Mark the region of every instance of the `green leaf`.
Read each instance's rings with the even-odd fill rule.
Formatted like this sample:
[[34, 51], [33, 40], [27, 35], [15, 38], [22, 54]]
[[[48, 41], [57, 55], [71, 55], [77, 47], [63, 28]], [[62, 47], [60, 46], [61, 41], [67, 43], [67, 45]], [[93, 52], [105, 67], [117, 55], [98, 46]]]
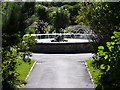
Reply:
[[112, 36], [111, 39], [114, 39], [115, 37], [116, 36]]
[[104, 59], [108, 59], [108, 55], [105, 55]]
[[109, 71], [110, 70], [110, 66], [108, 64], [107, 66], [107, 70], [105, 71]]
[[97, 48], [103, 50], [105, 48], [102, 46], [100, 46]]
[[104, 64], [100, 65], [101, 70], [102, 69], [105, 69]]
[[108, 42], [106, 43], [107, 45], [108, 48], [111, 44], [111, 42]]

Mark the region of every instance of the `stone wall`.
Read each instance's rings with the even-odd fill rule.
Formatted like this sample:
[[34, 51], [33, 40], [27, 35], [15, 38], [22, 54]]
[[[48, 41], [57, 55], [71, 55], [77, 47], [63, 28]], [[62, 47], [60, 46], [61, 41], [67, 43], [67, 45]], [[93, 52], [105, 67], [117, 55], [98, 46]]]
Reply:
[[29, 50], [32, 52], [37, 53], [87, 53], [91, 52], [91, 47], [90, 42], [87, 42], [83, 43], [85, 42], [79, 43], [69, 43], [65, 42], [67, 43], [38, 43], [33, 47]]

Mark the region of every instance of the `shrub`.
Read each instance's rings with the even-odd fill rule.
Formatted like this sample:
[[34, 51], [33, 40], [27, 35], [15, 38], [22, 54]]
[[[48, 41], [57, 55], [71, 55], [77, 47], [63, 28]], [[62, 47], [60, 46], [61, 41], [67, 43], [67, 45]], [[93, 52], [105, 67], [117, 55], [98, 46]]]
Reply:
[[65, 9], [58, 8], [54, 13], [53, 11], [52, 17], [53, 15], [52, 23], [53, 21], [53, 25], [56, 29], [56, 32], [59, 33], [61, 28], [63, 28], [63, 29], [68, 26], [70, 21], [69, 22], [70, 14], [68, 11], [69, 10], [63, 10]]
[[97, 58], [96, 56], [95, 61], [94, 63], [96, 67], [100, 69], [103, 73], [101, 76], [100, 82], [98, 86], [98, 89], [103, 90], [101, 89], [105, 90], [109, 88], [120, 88], [120, 32], [114, 32], [114, 36], [111, 37], [111, 42], [107, 42], [106, 44], [107, 50], [105, 50], [104, 46], [99, 46], [98, 49]]

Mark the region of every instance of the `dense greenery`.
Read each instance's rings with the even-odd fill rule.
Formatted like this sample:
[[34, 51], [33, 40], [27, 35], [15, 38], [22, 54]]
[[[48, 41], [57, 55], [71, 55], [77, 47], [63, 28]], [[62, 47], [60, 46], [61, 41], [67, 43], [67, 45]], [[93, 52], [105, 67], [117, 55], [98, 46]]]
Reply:
[[[48, 23], [48, 27], [42, 30], [42, 32], [43, 34], [43, 32], [45, 33], [50, 32], [48, 33], [55, 32], [59, 33], [60, 29], [60, 28], [64, 28], [63, 29], [70, 25], [71, 24], [78, 24], [74, 21], [76, 21], [76, 18], [81, 7], [81, 4], [78, 4], [78, 2], [73, 3], [69, 2], [67, 3], [63, 2], [65, 3], [59, 2], [45, 2], [37, 3], [36, 1], [35, 5], [36, 3], [35, 8], [35, 13], [37, 14], [35, 14], [38, 18], [38, 19], [42, 21], [42, 26], [44, 23]], [[41, 33], [41, 32], [37, 32], [37, 33]]]
[[2, 34], [3, 42], [3, 47], [10, 46], [10, 45], [12, 46], [16, 44], [20, 41], [20, 38], [18, 37], [22, 37], [25, 33], [25, 29], [33, 22], [31, 22], [31, 18], [34, 12], [34, 3], [22, 3], [14, 2], [10, 2], [8, 3], [2, 3], [3, 5], [2, 11], [3, 11], [2, 20], [3, 24], [2, 27], [3, 36]]
[[19, 59], [20, 61], [19, 54], [18, 55], [17, 51], [15, 48], [11, 48], [8, 52], [8, 50], [5, 51], [4, 49], [4, 52], [2, 54], [2, 61], [3, 59], [2, 68], [2, 81], [3, 89], [12, 88], [16, 88], [17, 86], [15, 85], [19, 84], [18, 85], [22, 83], [21, 80], [18, 79], [19, 74], [16, 70], [17, 66], [18, 65], [20, 64], [16, 62], [18, 62]]
[[[3, 89], [5, 89], [5, 90], [9, 88], [13, 89], [18, 87], [15, 85], [19, 85], [25, 82], [24, 81], [24, 80], [19, 79], [21, 78], [17, 78], [21, 75], [16, 70], [19, 65], [20, 65], [19, 61], [22, 60], [26, 62], [30, 62], [30, 58], [29, 57], [31, 53], [32, 52], [26, 51], [35, 44], [35, 39], [31, 36], [24, 36], [25, 32], [25, 29], [33, 22], [31, 18], [34, 13], [34, 3], [24, 3], [10, 2], [8, 3], [4, 2], [2, 6], [2, 17], [3, 15], [2, 28], [3, 32], [2, 36], [3, 40], [2, 47], [3, 47], [2, 52], [2, 81]], [[20, 51], [25, 51], [24, 53], [20, 53]]]
[[[19, 65], [20, 65], [20, 61], [22, 60], [27, 63], [30, 63], [31, 61], [30, 57], [29, 59], [31, 52], [29, 51], [25, 51], [27, 50], [35, 44], [35, 40], [33, 40], [35, 39], [29, 39], [33, 37], [27, 36], [23, 36], [23, 42], [22, 42], [15, 46], [11, 47], [10, 48], [10, 49], [3, 48], [2, 57], [2, 62], [3, 62], [2, 66], [2, 70], [3, 74], [2, 73], [3, 78], [2, 76], [2, 81], [3, 89], [10, 88], [17, 88], [16, 84], [17, 85], [21, 85], [20, 84], [24, 83], [24, 81], [17, 77], [21, 76], [20, 75], [16, 70]], [[22, 51], [24, 50], [24, 52], [22, 53], [19, 52]], [[31, 42], [30, 40], [31, 40], [33, 41]]]
[[47, 21], [48, 17], [47, 15], [48, 15], [47, 7], [43, 6], [39, 4], [37, 4], [36, 7], [36, 12], [39, 20]]
[[114, 31], [118, 31], [120, 30], [119, 26], [120, 27], [119, 21], [120, 17], [120, 3], [113, 3], [107, 2], [109, 3], [105, 2], [107, 3], [100, 2], [96, 2], [98, 3], [84, 3], [82, 8], [81, 9], [79, 13], [79, 17], [78, 15], [76, 22], [83, 25], [89, 25], [91, 28], [94, 34], [94, 36], [93, 40], [95, 41], [94, 46], [95, 46], [94, 49], [97, 53], [97, 48], [95, 47], [98, 47], [100, 45], [104, 45], [105, 47], [106, 42], [111, 40], [110, 39], [110, 38]]
[[65, 5], [61, 6], [61, 8], [66, 9], [69, 11], [70, 15], [70, 22], [71, 20], [70, 24], [73, 25], [78, 24], [75, 22], [76, 20], [77, 15], [79, 15], [78, 11], [81, 9], [82, 4], [74, 4], [76, 5], [71, 6], [73, 5]]
[[45, 28], [47, 28], [48, 24], [49, 23], [42, 21], [44, 20], [38, 20], [37, 22], [36, 20], [36, 25], [35, 29], [36, 29], [35, 33], [39, 33], [43, 34], [46, 33]]
[[69, 25], [69, 20], [70, 14], [67, 10], [66, 8], [65, 10], [60, 8], [58, 9], [54, 12], [53, 13], [52, 18], [53, 16], [52, 22], [53, 20], [53, 25], [56, 29], [57, 34], [58, 33], [63, 32], [59, 30], [61, 29], [65, 29], [65, 27]]
[[94, 52], [96, 53], [96, 57], [94, 57], [95, 61], [93, 64], [95, 68], [96, 66], [102, 73], [100, 76], [99, 85], [98, 83], [97, 89], [100, 90], [106, 90], [110, 88], [120, 88], [120, 81], [119, 74], [120, 76], [119, 66], [120, 68], [119, 60], [120, 54], [119, 56], [120, 47], [119, 49], [120, 44], [119, 42], [120, 38], [120, 34], [119, 33], [120, 29], [120, 25], [119, 21], [120, 17], [120, 3], [105, 3], [100, 2], [96, 3], [83, 3], [83, 6], [79, 12], [79, 16], [77, 16], [77, 18], [76, 22], [83, 25], [89, 25], [93, 32], [94, 36], [93, 41], [94, 41], [93, 46]]
[[95, 60], [94, 64], [95, 64], [97, 68], [99, 68], [102, 72], [101, 78], [98, 85], [98, 89], [102, 89], [105, 90], [109, 88], [120, 88], [120, 64], [119, 59], [120, 61], [120, 32], [114, 32], [114, 36], [111, 37], [112, 41], [110, 42], [106, 42], [107, 50], [107, 52], [104, 47], [105, 46], [99, 46], [98, 48], [98, 52], [96, 57]]

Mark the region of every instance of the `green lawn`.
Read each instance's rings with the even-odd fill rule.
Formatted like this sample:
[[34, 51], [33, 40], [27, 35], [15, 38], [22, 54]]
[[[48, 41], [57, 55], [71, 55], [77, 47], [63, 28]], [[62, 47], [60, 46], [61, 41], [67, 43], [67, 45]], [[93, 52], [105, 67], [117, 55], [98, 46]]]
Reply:
[[31, 63], [30, 64], [21, 60], [20, 59], [20, 63], [21, 63], [17, 68], [18, 73], [20, 74], [19, 79], [24, 80], [25, 80], [29, 72], [35, 61], [31, 60]]
[[94, 82], [96, 85], [98, 83], [99, 75], [101, 74], [100, 70], [93, 67], [92, 62], [95, 60], [86, 60], [86, 62], [91, 74]]

